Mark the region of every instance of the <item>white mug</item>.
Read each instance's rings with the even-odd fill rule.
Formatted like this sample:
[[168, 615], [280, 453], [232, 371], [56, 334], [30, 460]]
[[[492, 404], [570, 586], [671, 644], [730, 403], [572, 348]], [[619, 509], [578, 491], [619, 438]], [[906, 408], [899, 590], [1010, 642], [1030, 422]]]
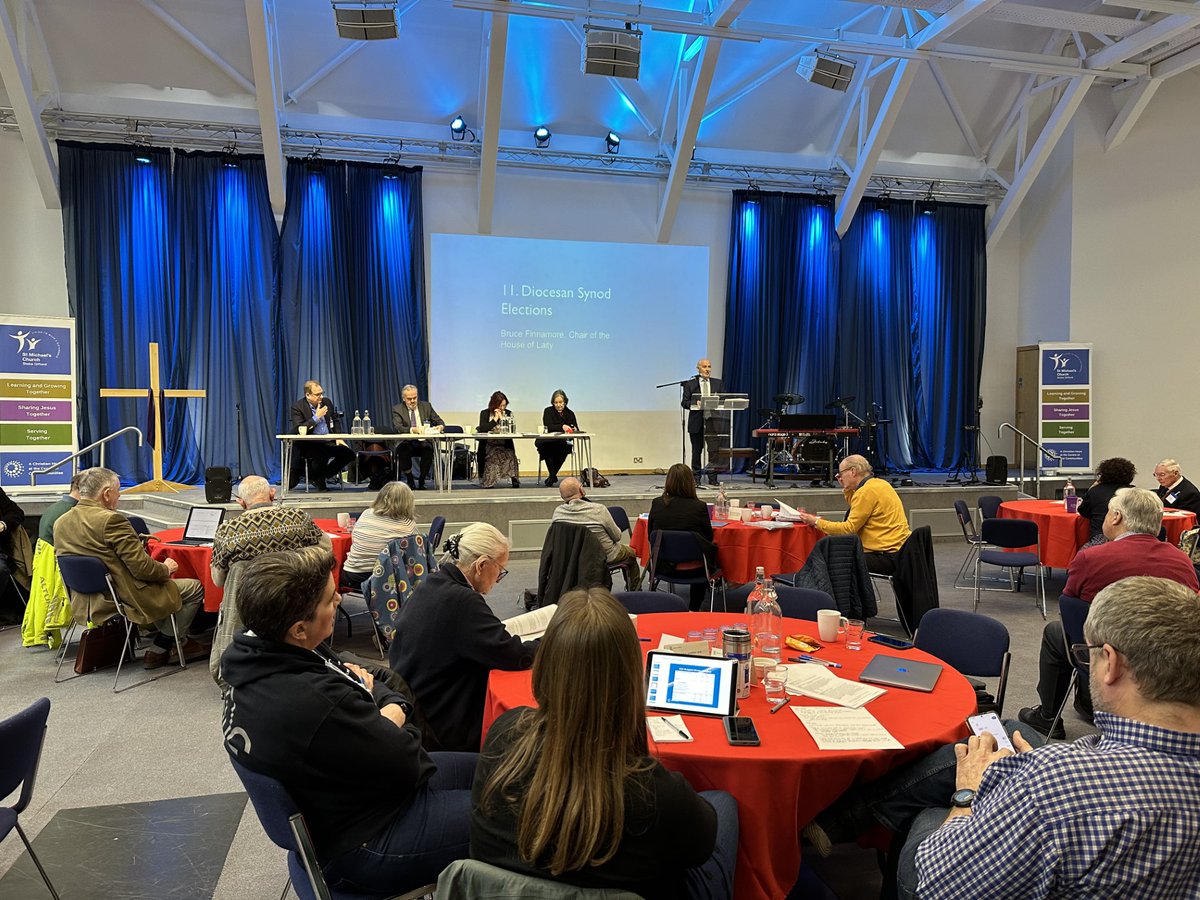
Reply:
[[302, 425], [298, 427], [298, 434], [302, 436], [307, 435], [309, 429], [308, 426]]
[[337, 521], [340, 528], [345, 529], [349, 528], [350, 524], [350, 514], [348, 513], [342, 512], [337, 514]]
[[848, 620], [842, 616], [839, 610], [827, 609], [817, 610], [817, 618], [819, 637], [822, 642], [833, 643], [838, 640], [839, 631], [847, 626]]

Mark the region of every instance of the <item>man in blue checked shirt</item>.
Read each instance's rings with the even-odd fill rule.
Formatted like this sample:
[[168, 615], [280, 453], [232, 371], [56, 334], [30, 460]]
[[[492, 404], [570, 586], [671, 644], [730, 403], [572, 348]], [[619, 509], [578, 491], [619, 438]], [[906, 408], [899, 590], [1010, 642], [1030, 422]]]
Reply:
[[896, 863], [900, 898], [1078, 898], [1141, 897], [1165, 900], [1200, 897], [1200, 598], [1185, 586], [1163, 578], [1131, 577], [1104, 588], [1093, 601], [1084, 630], [1085, 644], [1072, 645], [1072, 655], [1088, 665], [1099, 734], [1034, 749], [1015, 732], [1012, 740], [1020, 753], [998, 750], [990, 734], [939, 750], [926, 759], [861, 788], [817, 819], [831, 837], [852, 826], [855, 813], [867, 812], [866, 824], [879, 821], [898, 831], [912, 824]]

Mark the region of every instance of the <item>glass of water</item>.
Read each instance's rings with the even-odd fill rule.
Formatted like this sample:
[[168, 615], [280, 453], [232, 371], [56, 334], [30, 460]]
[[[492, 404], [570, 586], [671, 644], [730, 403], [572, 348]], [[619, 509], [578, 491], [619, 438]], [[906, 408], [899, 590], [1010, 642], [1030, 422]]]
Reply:
[[768, 703], [784, 698], [788, 671], [786, 666], [779, 665], [768, 669], [763, 675], [764, 694]]
[[863, 620], [849, 619], [845, 628], [847, 649], [856, 651], [860, 650], [865, 628], [865, 623]]

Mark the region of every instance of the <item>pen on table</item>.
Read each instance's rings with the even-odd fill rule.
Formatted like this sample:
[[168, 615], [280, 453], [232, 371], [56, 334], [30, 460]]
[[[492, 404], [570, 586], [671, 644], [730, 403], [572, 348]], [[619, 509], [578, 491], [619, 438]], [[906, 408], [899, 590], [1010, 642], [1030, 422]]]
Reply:
[[682, 738], [686, 740], [690, 738], [689, 734], [677, 726], [666, 718], [662, 718], [661, 721], [663, 722], [674, 731]]
[[796, 657], [789, 657], [789, 662], [804, 662], [818, 664], [833, 668], [842, 668], [841, 664], [816, 658], [808, 655], [803, 655]]
[[650, 642], [652, 639], [648, 637], [639, 637], [639, 641], [644, 642]]
[[770, 710], [770, 714], [774, 714], [789, 703], [789, 698], [785, 697], [774, 702]]

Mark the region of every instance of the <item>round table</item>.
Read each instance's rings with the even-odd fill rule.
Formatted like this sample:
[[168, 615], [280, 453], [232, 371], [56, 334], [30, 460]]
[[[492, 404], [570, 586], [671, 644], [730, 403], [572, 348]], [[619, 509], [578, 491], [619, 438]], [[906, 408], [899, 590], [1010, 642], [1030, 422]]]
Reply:
[[[697, 791], [715, 789], [729, 791], [738, 801], [740, 828], [735, 893], [738, 898], [784, 898], [800, 873], [800, 830], [855, 782], [875, 779], [895, 767], [966, 735], [965, 718], [975, 712], [975, 693], [963, 676], [946, 666], [932, 694], [891, 688], [866, 707], [906, 749], [896, 750], [819, 751], [804, 726], [787, 708], [770, 715], [760, 688], [752, 688], [750, 697], [740, 702], [740, 713], [752, 717], [762, 740], [760, 747], [733, 747], [728, 744], [719, 718], [688, 715], [685, 720], [695, 742], [651, 744], [651, 751], [668, 769], [682, 773]], [[484, 710], [484, 733], [500, 714], [514, 707], [533, 704], [530, 670], [519, 672], [491, 672]], [[655, 648], [662, 633], [685, 635], [688, 631], [735, 622], [738, 616], [708, 613], [639, 614], [636, 624], [639, 635], [650, 639], [642, 648]], [[853, 680], [878, 652], [934, 662], [934, 658], [918, 650], [896, 651], [866, 642], [862, 651], [848, 651], [843, 644], [829, 645], [820, 652], [821, 657], [844, 664], [838, 674]], [[816, 634], [816, 623], [785, 619], [785, 632]], [[791, 697], [791, 705], [826, 705], [806, 698]]]
[[[790, 527], [770, 529], [739, 522], [714, 523], [714, 541], [718, 550], [718, 563], [726, 579], [731, 582], [746, 583], [754, 580], [756, 566], [763, 566], [768, 575], [795, 572], [802, 568], [816, 542], [825, 535], [818, 530], [802, 523], [787, 523]], [[646, 516], [640, 516], [634, 523], [630, 544], [644, 566], [648, 563], [650, 552]]]
[[[211, 546], [191, 546], [167, 543], [183, 538], [184, 528], [160, 530], [151, 536], [146, 549], [155, 560], [162, 561], [168, 558], [174, 559], [178, 565], [175, 577], [199, 579], [204, 587], [204, 609], [211, 612], [218, 610], [223, 599], [223, 589], [213, 583], [211, 575]], [[336, 519], [315, 519], [315, 524], [330, 537], [335, 561], [335, 578], [339, 577], [351, 545], [351, 534], [339, 526]]]
[[[1014, 500], [1000, 503], [999, 517], [1031, 520], [1037, 523], [1039, 536], [1039, 557], [1043, 565], [1055, 568], [1068, 568], [1077, 551], [1090, 537], [1089, 520], [1079, 514], [1067, 512], [1062, 501], [1050, 500]], [[1185, 530], [1195, 527], [1196, 517], [1194, 513], [1181, 510], [1166, 510], [1163, 521], [1168, 541], [1176, 545]]]

